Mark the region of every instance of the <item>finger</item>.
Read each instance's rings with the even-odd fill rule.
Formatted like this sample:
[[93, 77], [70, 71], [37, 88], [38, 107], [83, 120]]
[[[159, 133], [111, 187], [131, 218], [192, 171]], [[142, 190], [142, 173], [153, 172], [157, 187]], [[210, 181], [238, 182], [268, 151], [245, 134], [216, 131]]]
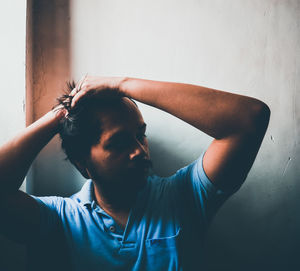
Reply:
[[75, 88], [77, 89], [77, 93], [78, 92], [80, 91], [82, 86], [84, 82], [87, 77], [87, 74], [81, 78], [77, 84]]
[[75, 96], [77, 92], [78, 92], [76, 88], [75, 88], [71, 91], [70, 96]]
[[76, 93], [79, 92], [83, 82], [83, 77], [81, 80], [80, 78], [80, 82], [79, 80], [75, 87], [75, 91]]
[[74, 96], [72, 100], [71, 107], [74, 107], [77, 102], [88, 92], [86, 91], [81, 91], [79, 92]]
[[63, 109], [57, 112], [56, 113], [57, 118], [61, 119], [65, 117], [67, 117], [68, 113], [69, 112], [65, 109]]
[[60, 104], [52, 108], [52, 111], [55, 112], [59, 111], [65, 108], [64, 107], [64, 106]]

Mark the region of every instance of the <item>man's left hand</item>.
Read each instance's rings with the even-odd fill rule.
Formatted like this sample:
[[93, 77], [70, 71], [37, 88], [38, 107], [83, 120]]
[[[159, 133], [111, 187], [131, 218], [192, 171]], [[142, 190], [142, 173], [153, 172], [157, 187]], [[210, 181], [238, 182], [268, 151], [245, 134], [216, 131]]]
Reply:
[[97, 92], [97, 94], [106, 96], [108, 95], [113, 97], [116, 96], [124, 96], [119, 89], [120, 83], [120, 82], [125, 79], [121, 77], [109, 77], [89, 76], [84, 76], [77, 84], [70, 94], [73, 98], [72, 100], [71, 107], [74, 107], [79, 100], [86, 95]]

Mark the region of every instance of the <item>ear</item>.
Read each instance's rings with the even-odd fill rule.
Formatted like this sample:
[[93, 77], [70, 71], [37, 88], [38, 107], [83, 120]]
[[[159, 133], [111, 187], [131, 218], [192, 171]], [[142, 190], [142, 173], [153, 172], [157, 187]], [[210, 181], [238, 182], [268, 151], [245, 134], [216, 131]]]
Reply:
[[82, 175], [84, 177], [87, 179], [90, 179], [90, 175], [88, 173], [87, 169], [84, 164], [85, 163], [79, 162], [74, 162], [73, 164]]

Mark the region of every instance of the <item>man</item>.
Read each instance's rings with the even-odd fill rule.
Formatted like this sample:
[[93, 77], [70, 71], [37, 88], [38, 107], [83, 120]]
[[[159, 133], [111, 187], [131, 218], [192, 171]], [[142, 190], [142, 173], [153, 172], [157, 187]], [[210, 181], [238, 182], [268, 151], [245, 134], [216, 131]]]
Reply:
[[[259, 100], [244, 96], [188, 84], [152, 81], [132, 78], [120, 78], [92, 77], [88, 76], [82, 79], [73, 90], [60, 101], [61, 105], [56, 108], [28, 127], [19, 135], [0, 148], [1, 211], [2, 215], [1, 231], [9, 237], [29, 244], [33, 252], [38, 253], [44, 250], [59, 257], [59, 261], [66, 258], [70, 259], [70, 270], [201, 270], [203, 262], [202, 255], [203, 237], [209, 223], [221, 204], [242, 185], [255, 159], [268, 125], [270, 113], [268, 106]], [[145, 136], [146, 125], [138, 108], [131, 99], [150, 105], [170, 113], [215, 138], [207, 149], [196, 161], [167, 178], [163, 178], [153, 175], [149, 176], [150, 158], [147, 140]], [[69, 198], [53, 197], [34, 197], [18, 191], [27, 171], [37, 154], [57, 132], [60, 132], [63, 147], [69, 159], [87, 180], [81, 191]], [[44, 270], [53, 265], [46, 263], [39, 270]], [[63, 254], [56, 253], [59, 248], [63, 248]]]

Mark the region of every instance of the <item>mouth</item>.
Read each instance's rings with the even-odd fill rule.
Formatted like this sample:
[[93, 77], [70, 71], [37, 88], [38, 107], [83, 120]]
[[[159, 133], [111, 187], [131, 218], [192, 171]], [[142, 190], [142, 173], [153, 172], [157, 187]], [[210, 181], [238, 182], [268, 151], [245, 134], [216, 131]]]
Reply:
[[152, 163], [151, 160], [147, 159], [142, 160], [138, 161], [137, 161], [133, 167], [133, 169], [141, 169], [146, 170], [147, 168], [147, 170], [152, 167]]
[[152, 164], [151, 160], [147, 159], [145, 159], [137, 162], [131, 167], [129, 169], [134, 175], [147, 174], [150, 168], [152, 168]]

